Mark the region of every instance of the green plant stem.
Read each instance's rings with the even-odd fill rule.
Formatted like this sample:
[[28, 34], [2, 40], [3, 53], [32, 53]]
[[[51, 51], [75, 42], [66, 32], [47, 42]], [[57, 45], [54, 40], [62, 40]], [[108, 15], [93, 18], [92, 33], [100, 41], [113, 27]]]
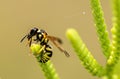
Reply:
[[108, 77], [108, 75], [102, 77], [102, 79], [119, 79], [117, 75], [112, 74], [111, 77]]
[[40, 63], [40, 65], [42, 69], [42, 72], [43, 70], [45, 77], [46, 75], [46, 79], [59, 79], [58, 75], [55, 70], [55, 68], [54, 68], [52, 63], [51, 62], [51, 61], [46, 62], [48, 63]]
[[119, 60], [120, 56], [120, 0], [112, 0], [113, 4], [113, 22], [112, 35], [112, 39], [113, 37], [112, 42], [112, 51], [110, 56], [108, 60], [108, 65], [112, 65], [112, 66], [116, 64]]
[[98, 38], [99, 39], [102, 50], [102, 51], [107, 58], [107, 60], [110, 55], [110, 50], [111, 52], [110, 45], [110, 38], [109, 40], [108, 32], [106, 28], [106, 23], [105, 22], [103, 13], [101, 5], [99, 0], [90, 0], [92, 12], [95, 24], [97, 32]]
[[107, 70], [108, 76], [112, 76], [110, 75], [113, 74], [113, 70], [118, 61], [119, 61], [120, 57], [120, 32], [119, 34], [120, 30], [120, 0], [112, 0], [113, 6], [113, 26], [111, 32], [112, 30], [112, 48], [111, 55], [110, 55], [108, 60], [107, 61]]
[[72, 29], [68, 29], [66, 33], [68, 38], [72, 45], [77, 55], [82, 62], [82, 63], [86, 69], [90, 71], [91, 74], [98, 76], [103, 76], [105, 72], [103, 67], [97, 62], [91, 54], [90, 52], [85, 45], [76, 31], [77, 30]]
[[38, 52], [41, 48], [42, 47], [38, 44], [32, 44], [30, 48], [31, 50], [31, 51], [38, 61], [38, 63], [39, 63], [41, 68], [42, 68], [42, 72], [43, 71], [46, 78], [47, 79], [59, 79], [59, 77], [57, 73], [56, 72], [55, 67], [54, 69], [53, 65], [50, 60], [48, 62], [44, 63], [39, 62], [40, 57], [39, 54], [42, 52]]

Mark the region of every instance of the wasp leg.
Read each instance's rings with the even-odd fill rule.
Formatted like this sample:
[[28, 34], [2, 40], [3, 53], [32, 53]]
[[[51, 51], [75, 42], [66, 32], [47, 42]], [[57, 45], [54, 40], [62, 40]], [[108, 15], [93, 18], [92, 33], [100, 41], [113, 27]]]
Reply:
[[46, 45], [43, 45], [41, 49], [37, 52], [38, 54], [42, 52], [46, 47]]
[[39, 41], [37, 38], [32, 40], [35, 41], [37, 44]]
[[28, 46], [28, 44], [30, 48], [32, 42], [32, 38], [28, 40], [26, 46]]

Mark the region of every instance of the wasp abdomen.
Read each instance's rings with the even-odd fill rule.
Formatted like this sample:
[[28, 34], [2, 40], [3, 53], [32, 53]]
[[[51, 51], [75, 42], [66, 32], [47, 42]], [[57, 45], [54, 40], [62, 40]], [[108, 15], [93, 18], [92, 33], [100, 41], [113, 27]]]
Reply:
[[50, 60], [50, 59], [52, 56], [52, 48], [48, 45], [46, 45], [45, 50], [41, 53], [41, 57], [40, 62], [45, 63], [49, 60]]

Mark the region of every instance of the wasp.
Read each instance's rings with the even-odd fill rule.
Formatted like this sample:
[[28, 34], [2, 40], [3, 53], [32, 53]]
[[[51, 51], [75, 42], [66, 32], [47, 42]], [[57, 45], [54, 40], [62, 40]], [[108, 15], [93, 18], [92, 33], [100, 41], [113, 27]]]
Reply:
[[31, 29], [30, 32], [23, 37], [20, 42], [21, 42], [26, 38], [27, 38], [29, 46], [30, 48], [32, 41], [33, 43], [33, 41], [38, 43], [43, 47], [39, 50], [44, 52], [41, 52], [40, 57], [41, 57], [39, 61], [40, 62], [44, 63], [48, 61], [48, 59], [49, 61], [52, 56], [52, 49], [50, 45], [47, 43], [50, 41], [62, 52], [68, 57], [70, 56], [68, 52], [63, 48], [59, 45], [62, 44], [62, 40], [60, 38], [53, 36], [48, 35], [46, 31], [42, 29], [39, 29], [35, 27]]

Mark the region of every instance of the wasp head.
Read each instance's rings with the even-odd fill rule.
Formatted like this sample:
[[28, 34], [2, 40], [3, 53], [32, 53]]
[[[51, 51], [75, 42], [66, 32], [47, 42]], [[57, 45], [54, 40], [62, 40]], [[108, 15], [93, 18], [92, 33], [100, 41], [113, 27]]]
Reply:
[[39, 29], [35, 27], [31, 29], [29, 33], [22, 38], [20, 42], [22, 42], [25, 38], [29, 39], [27, 40], [30, 41], [29, 46], [30, 46], [32, 41], [32, 37], [36, 35], [38, 30]]
[[29, 35], [28, 33], [27, 37], [29, 41], [33, 36], [37, 34], [38, 28], [35, 27], [31, 29]]

